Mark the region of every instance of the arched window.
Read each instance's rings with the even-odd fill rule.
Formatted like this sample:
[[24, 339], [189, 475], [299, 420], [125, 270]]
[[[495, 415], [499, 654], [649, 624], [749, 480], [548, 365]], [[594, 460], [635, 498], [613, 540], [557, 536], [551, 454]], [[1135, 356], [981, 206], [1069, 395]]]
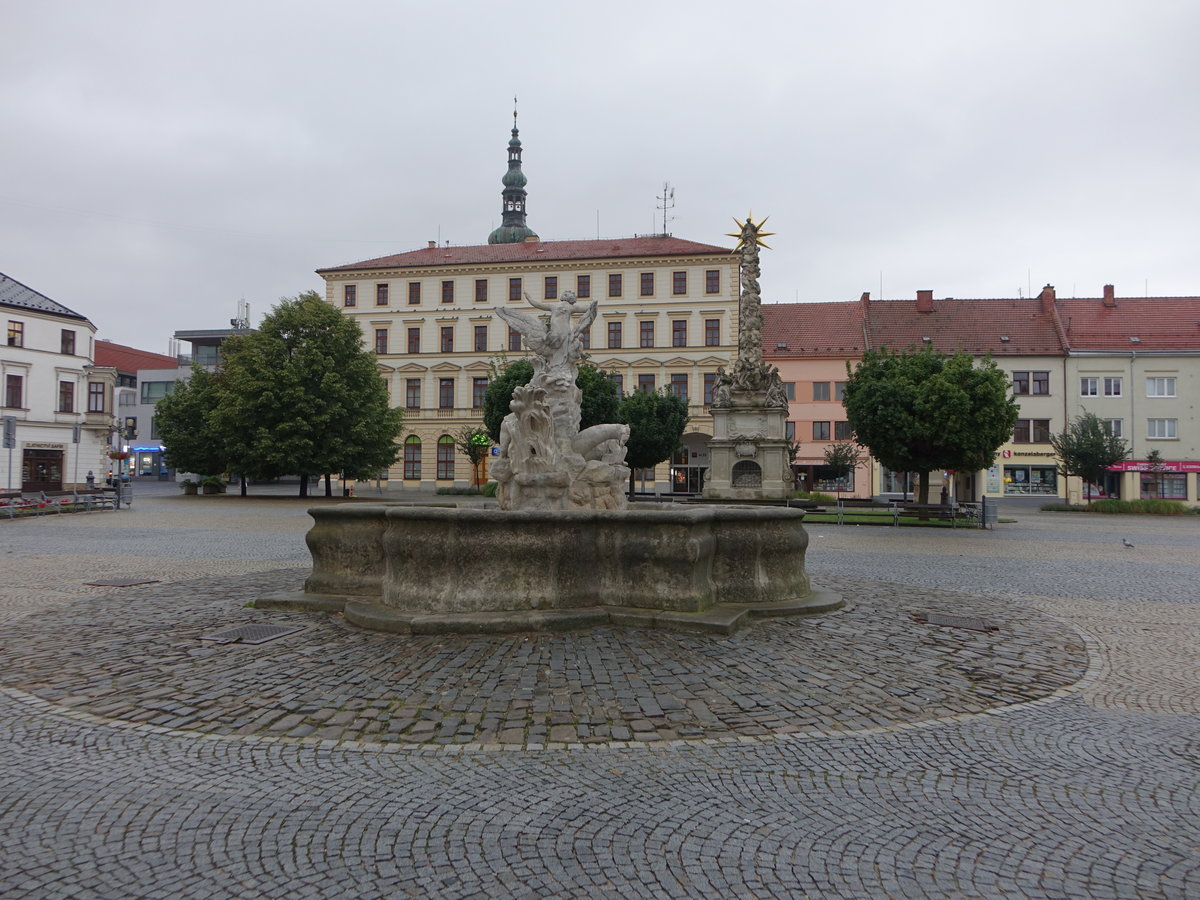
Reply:
[[454, 476], [455, 454], [456, 449], [454, 439], [448, 435], [443, 435], [438, 439], [437, 450], [437, 480], [452, 480]]
[[418, 480], [421, 478], [421, 440], [417, 435], [411, 435], [404, 442], [404, 479]]

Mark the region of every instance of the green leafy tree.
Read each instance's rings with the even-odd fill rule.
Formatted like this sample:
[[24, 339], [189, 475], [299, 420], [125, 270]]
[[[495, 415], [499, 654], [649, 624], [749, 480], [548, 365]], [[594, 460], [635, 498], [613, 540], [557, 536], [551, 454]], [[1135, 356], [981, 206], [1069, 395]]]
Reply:
[[402, 411], [390, 406], [386, 384], [379, 376], [374, 354], [363, 350], [360, 327], [310, 290], [293, 299], [283, 298], [255, 332], [231, 338], [223, 347], [223, 397], [212, 418], [227, 438], [232, 468], [251, 477], [272, 478], [288, 475], [301, 475], [300, 496], [308, 496], [308, 477], [326, 474], [326, 494], [330, 493], [329, 473], [339, 473], [348, 478], [370, 478], [395, 461], [399, 451], [396, 440], [403, 427]]
[[689, 419], [687, 400], [665, 388], [658, 391], [635, 390], [620, 401], [618, 421], [630, 426], [630, 436], [627, 443], [626, 464], [631, 467], [629, 493], [632, 499], [635, 491], [635, 469], [650, 468], [667, 459], [679, 448], [684, 430]]
[[1050, 436], [1050, 442], [1058, 456], [1059, 462], [1058, 470], [1064, 476], [1078, 476], [1086, 483], [1087, 501], [1089, 506], [1092, 498], [1092, 485], [1100, 483], [1109, 467], [1129, 457], [1129, 449], [1125, 441], [1117, 436], [1093, 413], [1087, 412], [1072, 421], [1063, 433]]
[[936, 469], [976, 471], [990, 466], [1000, 445], [1010, 438], [1020, 410], [1012, 398], [1008, 376], [988, 357], [978, 362], [965, 352], [947, 356], [928, 349], [896, 353], [885, 348], [867, 351], [856, 368], [847, 363], [848, 378], [843, 397], [848, 421], [857, 441], [884, 465], [895, 472], [916, 472], [919, 476], [918, 501], [928, 503], [930, 472]]
[[[533, 377], [533, 364], [525, 358], [509, 362], [493, 362], [492, 375], [484, 400], [484, 425], [493, 442], [499, 444], [501, 423], [509, 411], [509, 405], [515, 388], [527, 384]], [[582, 393], [580, 430], [596, 425], [619, 421], [620, 392], [609, 373], [584, 362], [579, 367], [576, 383]]]
[[216, 475], [229, 469], [229, 452], [226, 437], [213, 421], [213, 415], [221, 400], [221, 376], [212, 374], [202, 367], [196, 366], [189, 380], [177, 382], [169, 394], [159, 401], [155, 410], [155, 421], [160, 438], [166, 449], [166, 458], [169, 465], [179, 472], [190, 472], [205, 476]]
[[473, 475], [472, 486], [478, 486], [481, 481], [481, 467], [489, 452], [492, 442], [486, 430], [478, 426], [472, 427], [468, 426], [461, 429], [455, 439], [456, 446], [471, 462]]
[[841, 485], [843, 480], [856, 470], [863, 460], [863, 456], [858, 446], [848, 442], [839, 442], [826, 447], [824, 457], [826, 467], [838, 484], [838, 494], [839, 498], [842, 491]]

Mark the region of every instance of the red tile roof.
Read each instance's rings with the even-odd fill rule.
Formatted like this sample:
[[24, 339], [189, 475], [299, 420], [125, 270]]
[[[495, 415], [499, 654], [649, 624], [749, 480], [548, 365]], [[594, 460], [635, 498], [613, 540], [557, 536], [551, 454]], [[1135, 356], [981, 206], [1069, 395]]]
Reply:
[[1114, 306], [1105, 306], [1102, 299], [1059, 299], [1057, 303], [1059, 315], [1073, 350], [1200, 350], [1200, 297], [1172, 297], [1126, 298], [1117, 297]]
[[99, 339], [95, 344], [95, 365], [112, 367], [122, 372], [135, 372], [145, 369], [174, 369], [178, 365], [176, 357], [141, 350]]
[[931, 313], [918, 313], [916, 300], [871, 301], [869, 312], [869, 338], [872, 349], [884, 346], [897, 350], [924, 346], [924, 338], [928, 337], [933, 348], [944, 353], [963, 351], [973, 354], [991, 353], [996, 356], [1062, 354], [1064, 349], [1055, 328], [1052, 316], [1042, 311], [1041, 301], [1036, 298], [1024, 299], [951, 299], [933, 300]]
[[431, 247], [353, 263], [316, 270], [318, 274], [366, 269], [383, 269], [470, 265], [520, 262], [537, 263], [549, 260], [560, 261], [664, 256], [731, 255], [731, 249], [689, 241], [668, 236], [656, 237], [652, 236], [607, 240], [541, 241], [507, 244]]
[[768, 358], [827, 356], [860, 356], [864, 350], [864, 334], [861, 302], [814, 302], [810, 303], [763, 303], [763, 354]]

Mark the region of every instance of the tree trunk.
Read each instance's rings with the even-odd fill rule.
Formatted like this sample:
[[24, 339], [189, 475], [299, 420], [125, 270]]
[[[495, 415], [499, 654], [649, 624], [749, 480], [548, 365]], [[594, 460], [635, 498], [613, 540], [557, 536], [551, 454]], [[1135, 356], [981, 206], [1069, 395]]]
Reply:
[[332, 497], [331, 473], [325, 473], [325, 497], [330, 498]]
[[299, 497], [305, 498], [309, 497], [307, 475], [303, 473], [300, 477]]
[[244, 497], [247, 496], [247, 477], [244, 475], [239, 476], [240, 480], [240, 496]]
[[635, 470], [631, 465], [630, 470], [629, 489], [628, 498], [632, 502], [635, 498]]
[[921, 504], [928, 504], [929, 500], [930, 476], [930, 471], [923, 471], [919, 473], [917, 502]]

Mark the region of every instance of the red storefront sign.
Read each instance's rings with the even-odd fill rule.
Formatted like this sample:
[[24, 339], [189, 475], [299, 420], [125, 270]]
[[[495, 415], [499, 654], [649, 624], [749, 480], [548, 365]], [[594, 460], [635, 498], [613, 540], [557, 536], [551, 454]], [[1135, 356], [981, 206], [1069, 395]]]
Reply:
[[1182, 461], [1176, 462], [1164, 461], [1160, 463], [1156, 467], [1152, 467], [1150, 463], [1143, 461], [1124, 461], [1109, 467], [1108, 471], [1137, 472], [1145, 472], [1156, 471], [1170, 473], [1185, 473], [1200, 472], [1200, 461]]

